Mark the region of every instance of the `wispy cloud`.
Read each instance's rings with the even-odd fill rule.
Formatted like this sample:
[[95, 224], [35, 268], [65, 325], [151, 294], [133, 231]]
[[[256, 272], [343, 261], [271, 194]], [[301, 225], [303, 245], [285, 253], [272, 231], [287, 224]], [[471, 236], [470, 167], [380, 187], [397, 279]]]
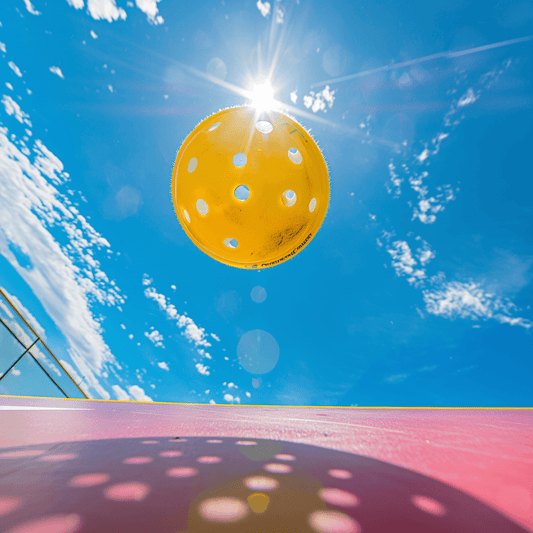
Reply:
[[138, 401], [149, 402], [153, 402], [152, 398], [145, 394], [144, 390], [140, 387], [136, 385], [135, 385], [128, 387], [128, 391], [131, 396], [132, 396], [134, 400]]
[[19, 77], [22, 77], [22, 74], [20, 70], [17, 66], [13, 61], [9, 61], [8, 64], [9, 68]]
[[[517, 316], [517, 309], [504, 294], [516, 290], [515, 285], [523, 286], [529, 282], [529, 277], [526, 273], [531, 263], [529, 259], [525, 259], [505, 254], [505, 266], [496, 278], [513, 278], [502, 274], [510, 269], [516, 270], [516, 282], [493, 283], [490, 291], [484, 282], [456, 280], [448, 281], [442, 272], [429, 278], [427, 271], [429, 264], [438, 254], [420, 237], [415, 237], [416, 255], [408, 243], [409, 233], [406, 239], [394, 239], [394, 231], [382, 230], [382, 238], [377, 239], [377, 246], [384, 247], [390, 255], [397, 275], [405, 277], [410, 284], [422, 290], [423, 298], [428, 313], [450, 319], [460, 318], [478, 320], [493, 319], [506, 324], [519, 326], [529, 329], [533, 325], [530, 320]], [[416, 196], [415, 202], [407, 199], [407, 203], [413, 210], [412, 220], [432, 225], [448, 203], [454, 200], [460, 188], [447, 184], [435, 186], [431, 195], [427, 183], [429, 176], [428, 165], [463, 119], [465, 107], [474, 104], [499, 78], [511, 66], [511, 61], [507, 60], [480, 77], [477, 85], [466, 84], [466, 77], [460, 81], [466, 85], [462, 90], [456, 85], [447, 94], [455, 95], [437, 133], [418, 150], [409, 150], [389, 162], [389, 179], [386, 184], [387, 191], [398, 199], [402, 193], [402, 184], [407, 182]], [[422, 311], [416, 309], [420, 316], [424, 318]]]
[[387, 250], [392, 258], [392, 265], [398, 276], [406, 275], [409, 283], [414, 285], [417, 287], [421, 285], [422, 281], [426, 278], [426, 274], [423, 268], [417, 268], [417, 262], [413, 257], [409, 246], [406, 241], [395, 241]]
[[22, 111], [18, 103], [14, 101], [11, 97], [7, 95], [3, 95], [2, 102], [4, 106], [5, 112], [9, 115], [14, 117], [18, 122], [22, 123], [24, 122], [31, 127], [32, 125], [29, 119], [29, 115]]
[[56, 66], [52, 66], [49, 68], [50, 72], [51, 72], [56, 75], [62, 79], [64, 79], [64, 76], [60, 68]]
[[177, 326], [183, 330], [183, 335], [190, 341], [194, 342], [196, 347], [200, 346], [209, 347], [212, 345], [206, 339], [207, 335], [204, 328], [199, 327], [191, 318], [185, 315], [180, 315], [173, 304], [170, 304], [170, 300], [166, 298], [163, 294], [157, 292], [155, 288], [151, 286], [152, 280], [145, 274], [143, 281], [143, 285], [147, 287], [144, 292], [146, 298], [153, 300], [157, 303], [160, 309], [164, 311], [168, 319], [175, 321]]
[[98, 35], [92, 30], [90, 32], [91, 37], [94, 39], [98, 39]]
[[[91, 397], [91, 389], [104, 398], [109, 398], [109, 394], [97, 378], [103, 375], [106, 366], [119, 366], [103, 338], [103, 331], [99, 321], [94, 317], [91, 307], [97, 303], [113, 306], [125, 301], [118, 287], [109, 280], [97, 258], [101, 250], [111, 254], [109, 243], [92, 227], [67, 196], [60, 192], [70, 178], [62, 163], [38, 138], [33, 144], [31, 152], [22, 145], [18, 149], [14, 135], [9, 138], [7, 127], [0, 127], [0, 252], [29, 286], [67, 341], [69, 354], [76, 368], [85, 379], [87, 394]], [[16, 109], [12, 114], [18, 120], [29, 115]], [[3, 104], [8, 114], [12, 102]], [[16, 256], [11, 249], [14, 244], [19, 252]], [[22, 119], [31, 127], [31, 122], [26, 118]], [[23, 264], [19, 263], [20, 257], [25, 257]]]
[[37, 15], [41, 15], [41, 12], [37, 11], [32, 4], [30, 0], [24, 0], [25, 6], [27, 10], [30, 14]]
[[147, 15], [147, 19], [149, 23], [154, 25], [161, 24], [165, 21], [162, 16], [158, 14], [158, 10], [157, 3], [162, 0], [136, 0], [136, 4], [139, 9]]
[[84, 0], [67, 0], [67, 2], [68, 4], [76, 9], [82, 9], [84, 6]]
[[130, 397], [128, 393], [118, 385], [113, 385], [112, 388], [118, 401], [129, 401]]
[[[0, 287], [4, 293], [15, 306], [22, 314], [41, 338], [46, 340], [45, 330], [44, 329], [29, 310], [25, 307], [15, 295], [9, 293], [4, 287]], [[14, 324], [19, 322], [14, 320], [15, 316], [8, 306], [0, 299], [0, 305], [6, 316], [12, 320]], [[21, 337], [18, 332], [16, 332], [17, 336]], [[22, 331], [21, 326], [20, 329]]]
[[127, 16], [125, 10], [121, 8], [117, 8], [115, 0], [87, 0], [87, 10], [94, 20], [107, 20], [109, 23], [119, 19], [125, 20]]
[[146, 394], [143, 388], [137, 385], [129, 386], [127, 392], [118, 385], [113, 385], [112, 388], [118, 400], [123, 401], [131, 401], [131, 400], [147, 402], [153, 402], [153, 399]]
[[523, 318], [510, 316], [510, 312], [516, 307], [510, 301], [488, 292], [479, 284], [472, 281], [467, 283], [454, 281], [446, 282], [441, 275], [434, 278], [439, 287], [424, 291], [423, 296], [427, 311], [432, 314], [450, 319], [460, 318], [477, 320], [482, 319], [494, 319], [502, 323], [521, 326], [528, 329], [533, 326], [532, 322]]

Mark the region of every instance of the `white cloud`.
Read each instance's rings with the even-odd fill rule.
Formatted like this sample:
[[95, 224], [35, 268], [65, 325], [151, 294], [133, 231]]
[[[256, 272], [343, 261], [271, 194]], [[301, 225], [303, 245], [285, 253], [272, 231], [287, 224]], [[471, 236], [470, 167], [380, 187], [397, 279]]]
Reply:
[[22, 77], [22, 74], [20, 70], [16, 65], [14, 62], [10, 61], [9, 60], [8, 65], [18, 77]]
[[145, 394], [144, 390], [140, 387], [136, 385], [135, 385], [128, 387], [129, 394], [137, 401], [149, 402], [153, 402], [153, 399]]
[[0, 42], [0, 51], [5, 53], [6, 51], [6, 47], [4, 43], [2, 42]]
[[163, 336], [157, 331], [159, 330], [154, 330], [150, 333], [146, 332], [143, 334], [157, 347], [163, 347], [164, 349], [163, 340]]
[[212, 338], [213, 338], [217, 341], [220, 342], [220, 339], [216, 334], [212, 333], [210, 334]]
[[256, 4], [256, 5], [263, 17], [267, 17], [270, 13], [271, 6], [269, 2], [261, 2], [261, 0], [258, 0]]
[[131, 399], [128, 393], [124, 390], [118, 385], [113, 385], [112, 388], [117, 398], [117, 400], [122, 401], [130, 401]]
[[230, 394], [225, 394], [224, 396], [224, 400], [228, 402], [233, 402], [234, 399], [232, 395]]
[[[102, 327], [92, 314], [91, 308], [94, 304], [117, 305], [125, 301], [118, 288], [110, 283], [96, 258], [99, 250], [111, 248], [109, 244], [87, 221], [72, 204], [71, 200], [58, 190], [69, 178], [60, 160], [38, 139], [33, 144], [33, 155], [24, 155], [9, 138], [7, 128], [1, 127], [0, 135], [0, 252], [29, 286], [67, 341], [69, 354], [74, 364], [83, 376], [88, 387], [93, 389], [102, 397], [108, 399], [109, 394], [98, 381], [97, 376], [102, 374], [105, 365], [119, 365], [102, 337]], [[27, 258], [26, 265], [20, 265], [9, 244], [14, 243], [21, 254]]]
[[107, 86], [110, 92], [113, 93], [114, 91], [113, 87], [111, 86], [113, 85], [109, 85]]
[[157, 365], [162, 369], [168, 371], [170, 370], [167, 363], [165, 362], [158, 362]]
[[[84, 379], [78, 373], [67, 361], [61, 359], [60, 362], [61, 364], [75, 382], [85, 393], [89, 398], [93, 397], [87, 389], [85, 385]], [[110, 395], [104, 390], [105, 394], [101, 396], [106, 399], [110, 399]], [[106, 373], [101, 374], [105, 377], [107, 377]]]
[[153, 279], [149, 278], [150, 277], [146, 274], [143, 274], [143, 278], [142, 282], [143, 286], [150, 286], [153, 281]]
[[[198, 327], [192, 319], [185, 315], [179, 315], [174, 305], [167, 302], [167, 298], [162, 294], [157, 292], [154, 287], [149, 286], [145, 289], [144, 293], [147, 298], [157, 302], [161, 310], [165, 312], [168, 319], [175, 320], [178, 327], [184, 330], [182, 334], [190, 341], [194, 342], [196, 347], [201, 346], [210, 347], [211, 345], [206, 338], [205, 328]], [[143, 281], [143, 285], [148, 285], [153, 281], [145, 274]]]
[[209, 404], [214, 405], [216, 405], [216, 403], [212, 398], [209, 402]]
[[8, 115], [13, 116], [17, 121], [21, 123], [25, 122], [31, 124], [28, 119], [30, 118], [29, 115], [23, 112], [17, 102], [14, 101], [11, 97], [7, 95], [3, 95], [2, 102], [4, 106], [5, 110]]
[[131, 333], [128, 337], [130, 340], [134, 338], [134, 335], [132, 334]]
[[467, 105], [469, 105], [475, 102], [479, 97], [480, 96], [475, 94], [473, 89], [469, 88], [466, 93], [462, 95], [457, 104], [458, 107], [463, 107]]
[[84, 6], [84, 0], [67, 0], [67, 2], [68, 4], [76, 9], [82, 9]]
[[11, 372], [14, 376], [19, 376], [21, 375], [21, 371], [15, 368], [13, 368]]
[[24, 0], [25, 6], [27, 10], [30, 14], [37, 15], [41, 15], [41, 12], [37, 11], [32, 4], [30, 0]]
[[52, 73], [57, 75], [58, 76], [62, 79], [64, 79], [64, 76], [60, 68], [56, 66], [51, 66], [49, 69]]
[[126, 326], [124, 324], [120, 324], [120, 327], [124, 330], [126, 330]]
[[107, 20], [108, 22], [112, 22], [120, 18], [120, 19], [125, 20], [127, 16], [125, 10], [121, 8], [117, 8], [115, 0], [87, 0], [87, 10], [94, 20]]
[[[4, 288], [0, 287], [4, 293], [20, 312], [33, 328], [36, 332], [42, 339], [46, 341], [46, 336], [44, 328], [40, 324], [30, 311], [24, 306], [16, 296], [11, 294]], [[20, 336], [17, 332], [17, 336], [21, 337]]]
[[92, 30], [90, 32], [91, 37], [94, 39], [98, 39], [98, 35]]
[[409, 375], [407, 374], [399, 374], [397, 375], [393, 375], [386, 378], [385, 379], [384, 381], [389, 382], [395, 382], [399, 383], [405, 380]]
[[427, 311], [432, 314], [450, 319], [460, 318], [481, 319], [487, 319], [492, 318], [502, 323], [513, 325], [518, 325], [527, 329], [533, 326], [531, 321], [518, 317], [512, 317], [508, 315], [515, 306], [511, 303], [485, 291], [480, 284], [472, 282], [467, 283], [455, 282], [444, 282], [441, 276], [441, 287], [433, 290], [427, 290], [423, 293]]
[[210, 372], [207, 370], [210, 368], [200, 363], [197, 363], [195, 366], [200, 374], [205, 375], [210, 375]]
[[422, 266], [424, 266], [432, 260], [435, 256], [436, 255], [434, 251], [430, 248], [428, 243], [424, 241], [423, 246], [423, 247], [417, 249], [417, 253], [418, 259]]
[[[400, 177], [392, 160], [391, 161], [388, 166], [391, 184], [396, 188], [394, 192], [394, 197], [396, 198], [400, 196], [401, 192], [401, 185], [404, 180]], [[391, 193], [391, 189], [387, 186], [388, 192]]]
[[292, 102], [292, 103], [296, 104], [297, 102], [297, 90], [294, 90], [294, 91], [290, 93], [290, 98]]
[[148, 21], [152, 24], [161, 24], [165, 21], [162, 16], [158, 15], [158, 10], [157, 3], [162, 0], [136, 0], [136, 4], [139, 9], [144, 12], [147, 16]]
[[314, 113], [321, 111], [327, 112], [326, 106], [327, 107], [331, 108], [334, 102], [335, 98], [335, 91], [330, 90], [329, 86], [326, 86], [321, 92], [315, 93], [314, 91], [310, 91], [309, 95], [304, 95], [303, 100], [304, 106], [311, 109]]
[[176, 286], [175, 285], [171, 285], [171, 289], [175, 291], [176, 290]]
[[249, 392], [247, 392], [245, 393], [248, 398], [252, 397], [251, 396], [251, 393]]
[[276, 19], [276, 23], [278, 24], [282, 24], [284, 21], [284, 11], [278, 6], [276, 6], [275, 9]]
[[395, 241], [392, 246], [387, 248], [388, 253], [392, 256], [392, 265], [398, 276], [404, 275], [408, 276], [408, 282], [416, 286], [420, 285], [422, 280], [427, 277], [423, 269], [415, 269], [416, 262], [411, 253], [409, 245], [404, 241]]

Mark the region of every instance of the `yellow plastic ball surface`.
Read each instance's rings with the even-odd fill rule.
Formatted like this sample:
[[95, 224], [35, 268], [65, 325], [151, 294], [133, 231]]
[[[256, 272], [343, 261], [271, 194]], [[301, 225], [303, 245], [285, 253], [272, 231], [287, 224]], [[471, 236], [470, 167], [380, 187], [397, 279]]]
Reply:
[[279, 112], [271, 111], [258, 116], [255, 108], [243, 106], [223, 110], [202, 121], [188, 136], [178, 152], [172, 174], [172, 194], [174, 206], [181, 225], [196, 246], [216, 260], [231, 266], [248, 269], [269, 267], [286, 261], [301, 251], [315, 236], [325, 217], [328, 207], [330, 191], [327, 165], [318, 146], [304, 128], [294, 120]]

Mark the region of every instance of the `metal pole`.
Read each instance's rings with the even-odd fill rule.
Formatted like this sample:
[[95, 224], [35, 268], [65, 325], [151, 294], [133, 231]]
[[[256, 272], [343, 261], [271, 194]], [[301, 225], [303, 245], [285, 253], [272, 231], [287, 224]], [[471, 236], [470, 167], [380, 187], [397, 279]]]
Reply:
[[[32, 327], [25, 319], [21, 314], [16, 307], [10, 300], [0, 288], [0, 293], [3, 297], [11, 306], [22, 320], [28, 326], [32, 332], [38, 339], [46, 349], [50, 355], [62, 369], [76, 386], [85, 398], [89, 399], [85, 393], [78, 385], [69, 373], [51, 351], [43, 340], [39, 336]], [[9, 328], [8, 328], [11, 333], [20, 341], [17, 336], [13, 334]], [[4, 322], [4, 324], [7, 329], [7, 325]]]
[[38, 341], [39, 339], [37, 338], [30, 347], [27, 348], [22, 354], [9, 368], [1, 377], [0, 375], [0, 382], [11, 370], [22, 358]]

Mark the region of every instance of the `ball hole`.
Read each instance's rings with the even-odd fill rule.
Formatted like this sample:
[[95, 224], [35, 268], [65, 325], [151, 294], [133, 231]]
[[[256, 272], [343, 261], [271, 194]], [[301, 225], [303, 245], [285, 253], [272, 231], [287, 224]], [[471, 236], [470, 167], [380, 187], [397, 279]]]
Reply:
[[315, 210], [317, 202], [315, 197], [310, 201], [309, 206], [309, 211], [312, 212]]
[[191, 173], [197, 168], [197, 164], [198, 162], [196, 158], [191, 158], [188, 164], [188, 172]]
[[188, 213], [187, 210], [183, 209], [183, 214], [188, 223], [190, 223], [190, 218]]
[[207, 215], [209, 209], [207, 203], [202, 199], [198, 199], [196, 203], [196, 207], [198, 211], [201, 215]]
[[262, 120], [261, 120], [256, 123], [256, 129], [260, 132], [264, 134], [267, 134], [273, 131], [273, 126], [270, 121]]
[[238, 244], [238, 243], [236, 240], [231, 238], [228, 238], [224, 240], [224, 244], [229, 248], [233, 248], [231, 249], [237, 248]]
[[209, 131], [212, 131], [216, 129], [220, 124], [220, 122], [217, 122], [213, 124], [209, 127]]
[[236, 188], [234, 192], [235, 196], [238, 200], [243, 201], [247, 200], [250, 194], [249, 188], [245, 185], [241, 185]]
[[296, 193], [292, 190], [287, 190], [282, 193], [282, 201], [284, 205], [288, 207], [293, 206], [296, 202], [297, 198]]
[[247, 161], [247, 157], [244, 153], [239, 153], [234, 155], [233, 160], [233, 164], [237, 167], [242, 167], [246, 165]]
[[301, 164], [303, 160], [302, 154], [295, 148], [293, 147], [288, 150], [288, 156], [291, 161], [296, 164]]

